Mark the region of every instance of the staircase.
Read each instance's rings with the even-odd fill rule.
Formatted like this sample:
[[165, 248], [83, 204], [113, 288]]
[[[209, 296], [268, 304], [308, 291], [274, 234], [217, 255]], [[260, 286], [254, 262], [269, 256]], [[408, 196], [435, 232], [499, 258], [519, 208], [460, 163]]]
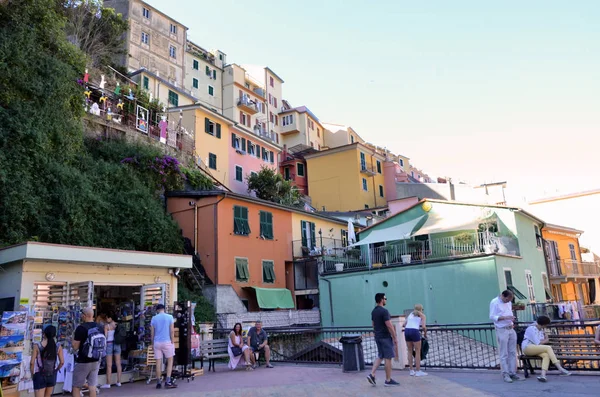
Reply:
[[213, 285], [212, 281], [206, 276], [205, 270], [201, 263], [199, 256], [195, 252], [190, 239], [185, 238], [184, 243], [184, 253], [193, 256], [192, 264], [192, 268], [184, 270], [184, 274], [187, 275], [188, 283], [193, 284], [189, 286], [198, 292], [201, 293], [204, 285]]

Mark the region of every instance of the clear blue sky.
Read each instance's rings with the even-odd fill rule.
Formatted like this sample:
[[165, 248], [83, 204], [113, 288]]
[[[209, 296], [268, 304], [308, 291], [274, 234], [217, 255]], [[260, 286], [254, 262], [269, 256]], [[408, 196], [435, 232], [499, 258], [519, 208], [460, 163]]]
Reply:
[[267, 65], [285, 80], [283, 94], [294, 106], [307, 105], [322, 121], [352, 125], [364, 139], [410, 157], [416, 166], [435, 176], [449, 176], [475, 183], [506, 180], [522, 194], [537, 196], [543, 192], [566, 191], [598, 187], [600, 126], [600, 1], [422, 1], [359, 1], [355, 0], [249, 1], [145, 0], [189, 27], [188, 38], [208, 49], [220, 49], [228, 55], [228, 62]]

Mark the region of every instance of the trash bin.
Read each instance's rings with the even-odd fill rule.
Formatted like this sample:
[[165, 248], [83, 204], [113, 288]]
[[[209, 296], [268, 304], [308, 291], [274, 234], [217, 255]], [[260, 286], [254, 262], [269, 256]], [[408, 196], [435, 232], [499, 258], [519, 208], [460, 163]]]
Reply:
[[365, 369], [364, 355], [362, 345], [362, 336], [357, 334], [358, 335], [349, 335], [343, 336], [340, 340], [343, 350], [343, 371], [346, 372], [361, 371]]

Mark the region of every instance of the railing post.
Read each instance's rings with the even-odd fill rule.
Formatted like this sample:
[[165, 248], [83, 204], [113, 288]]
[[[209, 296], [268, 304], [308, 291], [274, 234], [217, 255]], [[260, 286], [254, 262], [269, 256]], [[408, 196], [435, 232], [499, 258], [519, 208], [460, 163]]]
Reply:
[[406, 343], [404, 336], [404, 332], [403, 328], [406, 322], [406, 317], [402, 315], [400, 316], [391, 316], [391, 321], [395, 328], [396, 332], [396, 337], [398, 341], [398, 352], [399, 354], [398, 361], [392, 359], [392, 369], [405, 369], [408, 363], [407, 357], [408, 353]]

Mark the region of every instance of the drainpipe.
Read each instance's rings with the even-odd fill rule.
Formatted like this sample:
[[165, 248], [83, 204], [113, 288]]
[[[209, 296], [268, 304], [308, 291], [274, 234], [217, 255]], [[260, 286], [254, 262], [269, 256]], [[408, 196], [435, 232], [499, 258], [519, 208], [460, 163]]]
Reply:
[[[376, 209], [377, 205], [377, 196], [375, 180], [375, 175], [373, 175], [372, 178], [373, 191], [374, 201], [374, 206]], [[373, 163], [374, 157], [375, 156], [371, 155], [371, 168], [376, 174], [377, 170], [376, 167], [375, 169]]]
[[197, 256], [197, 245], [198, 241], [197, 236], [197, 211], [198, 207], [196, 201], [194, 204], [194, 252]]
[[227, 193], [225, 193], [224, 196], [215, 203], [213, 209], [214, 223], [214, 227], [213, 231], [214, 235], [214, 269], [215, 279], [214, 281], [215, 285], [218, 285], [218, 213], [217, 208], [219, 203], [227, 197]]
[[332, 293], [331, 284], [330, 280], [323, 278], [322, 279], [323, 281], [328, 283], [329, 298], [330, 308], [331, 321], [331, 325], [334, 326], [334, 315], [333, 308]]

